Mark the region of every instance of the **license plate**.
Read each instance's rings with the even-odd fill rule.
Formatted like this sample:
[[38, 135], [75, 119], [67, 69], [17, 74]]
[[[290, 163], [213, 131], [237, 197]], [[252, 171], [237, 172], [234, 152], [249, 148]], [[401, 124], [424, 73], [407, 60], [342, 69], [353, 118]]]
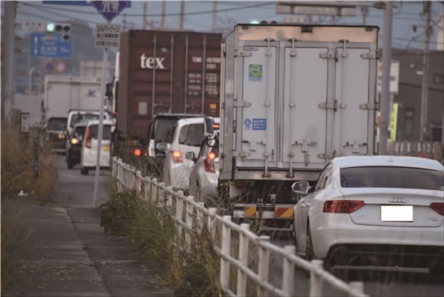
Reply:
[[413, 220], [413, 206], [381, 206], [381, 221], [396, 222], [412, 222]]
[[110, 150], [110, 146], [109, 145], [105, 145], [104, 147], [103, 145], [103, 149], [105, 152], [109, 152]]

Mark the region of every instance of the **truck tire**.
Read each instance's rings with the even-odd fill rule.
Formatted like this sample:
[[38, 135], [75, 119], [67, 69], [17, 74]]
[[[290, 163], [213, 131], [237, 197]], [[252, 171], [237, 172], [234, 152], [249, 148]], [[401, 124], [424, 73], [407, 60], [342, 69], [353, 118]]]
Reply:
[[81, 167], [81, 171], [80, 169], [81, 175], [88, 175], [89, 171], [87, 168]]

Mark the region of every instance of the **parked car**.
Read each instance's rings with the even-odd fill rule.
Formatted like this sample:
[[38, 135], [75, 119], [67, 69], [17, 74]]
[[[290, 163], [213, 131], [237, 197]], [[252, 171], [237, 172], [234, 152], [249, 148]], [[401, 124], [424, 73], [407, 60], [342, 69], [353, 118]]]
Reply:
[[192, 153], [188, 154], [185, 158], [193, 160], [195, 164], [189, 176], [189, 191], [190, 195], [194, 196], [196, 201], [200, 202], [204, 202], [206, 206], [215, 206], [218, 195], [217, 186], [218, 188], [219, 166], [219, 132], [216, 132], [215, 135], [208, 136], [203, 143], [197, 156], [197, 157]]
[[66, 160], [68, 169], [72, 169], [75, 165], [80, 164], [81, 151], [83, 139], [87, 125], [87, 122], [81, 122], [76, 124], [73, 128], [71, 133], [67, 135], [66, 150]]
[[[81, 155], [81, 163], [80, 161], [82, 175], [88, 175], [89, 170], [95, 170], [97, 167], [97, 152], [98, 141], [99, 121], [95, 120], [93, 121], [89, 121], [86, 127], [84, 139], [82, 144]], [[100, 168], [109, 169], [110, 167], [110, 149], [112, 121], [103, 121], [103, 131], [101, 144], [100, 163], [98, 165]]]
[[[444, 166], [434, 160], [410, 157], [376, 156], [361, 156], [357, 157], [338, 157], [329, 162], [320, 175], [315, 185], [306, 196], [299, 201], [294, 208], [293, 227], [297, 253], [309, 259], [323, 259], [327, 267], [338, 265], [363, 265], [413, 267], [428, 267], [431, 273], [443, 273], [444, 258]], [[295, 182], [292, 188], [295, 193], [308, 193], [308, 182]]]
[[165, 158], [163, 164], [163, 173], [162, 171], [163, 180], [167, 186], [171, 186], [175, 189], [187, 192], [189, 188], [189, 175], [194, 163], [193, 161], [185, 158], [186, 154], [191, 152], [197, 155], [204, 140], [205, 140], [204, 129], [205, 117], [199, 117], [197, 118], [187, 118], [178, 120], [173, 133], [171, 144], [163, 142], [158, 143], [156, 147], [160, 150], [165, 152]]

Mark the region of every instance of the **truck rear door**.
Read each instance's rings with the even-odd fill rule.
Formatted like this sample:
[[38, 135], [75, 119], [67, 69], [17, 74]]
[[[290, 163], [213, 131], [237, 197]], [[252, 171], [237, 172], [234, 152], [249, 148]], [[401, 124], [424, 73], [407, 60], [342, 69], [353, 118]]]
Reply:
[[249, 42], [244, 44], [239, 47], [245, 55], [242, 62], [240, 62], [239, 73], [242, 82], [239, 90], [237, 104], [238, 108], [237, 125], [241, 132], [241, 140], [238, 158], [236, 164], [239, 167], [264, 167], [267, 159], [267, 166], [275, 166], [276, 158], [276, 149], [277, 134], [275, 133], [276, 123], [277, 87], [276, 89], [277, 75], [277, 43], [264, 41], [266, 42]]

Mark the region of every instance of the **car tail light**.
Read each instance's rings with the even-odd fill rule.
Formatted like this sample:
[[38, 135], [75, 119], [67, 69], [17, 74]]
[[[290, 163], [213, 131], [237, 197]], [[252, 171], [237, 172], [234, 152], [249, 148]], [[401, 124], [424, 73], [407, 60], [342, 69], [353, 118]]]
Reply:
[[85, 135], [85, 145], [87, 148], [91, 148], [91, 140], [90, 131], [90, 127], [87, 127]]
[[141, 156], [142, 152], [140, 149], [136, 148], [134, 151], [134, 156], [138, 157]]
[[215, 173], [215, 167], [214, 162], [216, 158], [216, 153], [212, 151], [211, 150], [204, 162], [205, 166], [205, 170], [206, 172]]
[[172, 152], [173, 162], [176, 163], [182, 163], [183, 161], [182, 157], [182, 153], [179, 151], [174, 151]]
[[323, 211], [325, 213], [352, 213], [360, 208], [365, 205], [365, 202], [360, 200], [334, 200], [330, 201], [326, 201], [324, 204]]
[[441, 215], [444, 216], [444, 203], [431, 203], [430, 206], [431, 208]]

